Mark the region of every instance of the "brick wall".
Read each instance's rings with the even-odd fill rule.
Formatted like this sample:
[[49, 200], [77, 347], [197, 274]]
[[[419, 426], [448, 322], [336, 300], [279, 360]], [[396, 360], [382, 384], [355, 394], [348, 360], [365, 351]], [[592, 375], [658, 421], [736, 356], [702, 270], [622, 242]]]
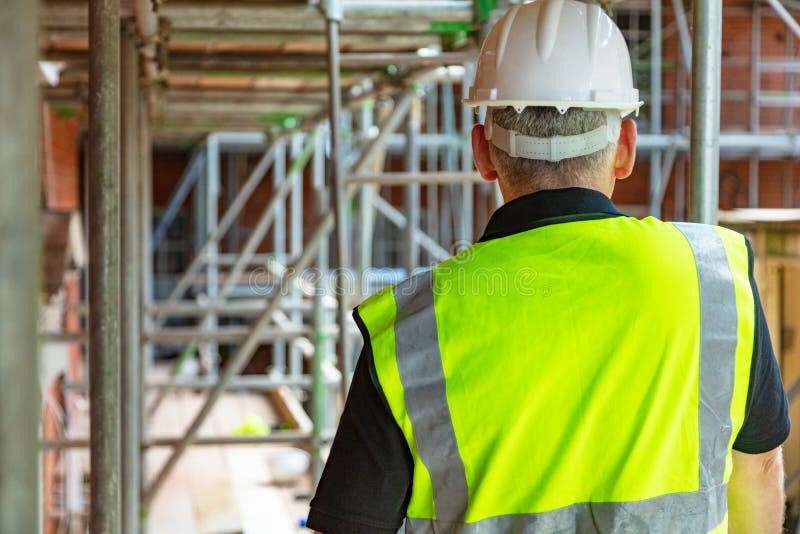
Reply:
[[46, 209], [58, 211], [69, 211], [79, 209], [80, 205], [79, 137], [80, 120], [72, 116], [53, 104], [44, 103], [42, 107], [41, 150], [41, 159], [40, 166], [43, 183], [44, 204]]

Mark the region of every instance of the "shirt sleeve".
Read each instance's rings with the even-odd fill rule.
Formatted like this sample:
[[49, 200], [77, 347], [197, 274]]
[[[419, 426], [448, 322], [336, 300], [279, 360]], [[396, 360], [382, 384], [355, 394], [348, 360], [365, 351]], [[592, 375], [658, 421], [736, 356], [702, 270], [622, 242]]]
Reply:
[[749, 274], [754, 297], [755, 317], [754, 347], [745, 417], [743, 424], [732, 447], [738, 451], [751, 454], [759, 454], [775, 449], [788, 438], [791, 426], [788, 411], [788, 403], [776, 357], [774, 353], [766, 320], [753, 274], [754, 255], [748, 240]]
[[365, 339], [331, 451], [314, 497], [311, 501], [307, 527], [325, 534], [358, 533], [396, 534], [404, 519], [409, 499], [413, 470], [413, 463], [407, 443], [390, 410], [377, 379], [368, 333], [355, 311], [354, 316]]

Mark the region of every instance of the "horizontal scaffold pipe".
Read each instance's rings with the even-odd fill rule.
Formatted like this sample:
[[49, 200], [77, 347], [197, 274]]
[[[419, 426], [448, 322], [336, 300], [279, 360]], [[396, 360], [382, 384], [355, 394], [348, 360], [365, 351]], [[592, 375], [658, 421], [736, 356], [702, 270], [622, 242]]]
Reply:
[[[266, 444], [307, 443], [312, 439], [311, 432], [291, 431], [280, 431], [264, 436], [216, 436], [196, 438], [192, 445], [203, 446], [259, 445]], [[52, 439], [40, 441], [41, 449], [53, 449], [84, 448], [88, 447], [88, 439], [79, 439], [56, 440]], [[173, 447], [179, 442], [180, 438], [152, 438], [143, 442], [142, 446], [146, 448], [163, 447]], [[323, 437], [324, 441], [331, 441], [334, 435], [330, 434]]]
[[[286, 387], [293, 387], [308, 388], [312, 386], [313, 377], [309, 375], [292, 376], [282, 375], [243, 375], [226, 386], [226, 390], [233, 391], [271, 391]], [[177, 391], [209, 389], [217, 385], [217, 381], [213, 379], [192, 377], [187, 379], [181, 378], [172, 381], [152, 382], [145, 385], [145, 389], [156, 390]], [[324, 383], [330, 385], [339, 383], [340, 375], [331, 365], [325, 372], [326, 376]], [[88, 386], [84, 381], [75, 383], [67, 383], [62, 386], [63, 391], [86, 391]]]
[[423, 172], [417, 173], [395, 172], [394, 173], [366, 174], [351, 175], [347, 177], [347, 183], [352, 184], [371, 184], [391, 186], [398, 186], [414, 184], [432, 185], [449, 184], [458, 184], [484, 181], [478, 172]]
[[[222, 316], [248, 316], [260, 313], [266, 306], [264, 299], [239, 299], [233, 300], [226, 304], [200, 303], [193, 303], [188, 301], [173, 303], [166, 302], [162, 303], [157, 302], [147, 307], [148, 312], [160, 315], [181, 316], [200, 316], [210, 312]], [[281, 303], [280, 309], [284, 311], [299, 311], [311, 313], [315, 305], [310, 301], [295, 301], [285, 301]], [[327, 309], [334, 309], [335, 305], [328, 300], [322, 305]]]

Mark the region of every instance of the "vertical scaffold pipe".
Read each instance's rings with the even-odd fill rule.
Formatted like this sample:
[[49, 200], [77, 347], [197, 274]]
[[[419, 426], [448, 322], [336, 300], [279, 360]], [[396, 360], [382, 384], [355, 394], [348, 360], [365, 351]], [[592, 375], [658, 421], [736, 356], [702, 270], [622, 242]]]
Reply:
[[0, 334], [0, 469], [0, 532], [17, 533], [39, 532], [41, 515], [39, 493], [39, 461], [38, 432], [41, 409], [38, 367], [37, 321], [39, 302], [42, 239], [40, 231], [39, 185], [40, 178], [37, 172], [37, 99], [36, 72], [38, 21], [38, 3], [27, 0], [11, 0], [3, 3], [0, 19], [0, 105], [0, 121], [6, 132], [0, 136], [0, 167], [3, 171], [0, 205]]
[[[314, 331], [314, 352], [312, 360], [312, 412], [313, 430], [312, 453], [312, 484], [315, 489], [320, 479], [324, 465], [322, 454], [322, 434], [328, 423], [328, 408], [326, 398], [331, 393], [325, 384], [323, 366], [328, 354], [332, 354], [329, 348], [330, 342], [326, 329], [330, 316], [324, 305], [324, 300], [327, 290], [325, 275], [328, 271], [328, 242], [323, 240], [320, 245], [317, 266], [319, 273], [316, 289], [312, 319]], [[320, 219], [324, 218], [330, 203], [324, 181], [325, 140], [322, 135], [323, 127], [317, 127], [314, 133], [314, 146], [312, 170], [312, 179], [316, 196], [317, 215]]]
[[[660, 134], [662, 129], [662, 8], [661, 10], [662, 0], [650, 0], [651, 11], [650, 16], [651, 20], [650, 29], [651, 50], [650, 83], [651, 88], [650, 101], [650, 128], [652, 134]], [[650, 214], [656, 217], [662, 217], [662, 200], [663, 196], [661, 192], [664, 187], [663, 181], [669, 178], [662, 175], [662, 152], [658, 149], [653, 149], [650, 156]]]
[[312, 481], [314, 488], [319, 481], [324, 464], [321, 453], [323, 432], [327, 424], [327, 413], [326, 398], [328, 393], [323, 370], [323, 366], [326, 356], [327, 339], [326, 324], [327, 311], [324, 306], [325, 287], [324, 278], [320, 276], [315, 289], [314, 303], [312, 319], [314, 332], [314, 350], [311, 368], [313, 385], [312, 386], [312, 419], [313, 423], [312, 450]]
[[88, 190], [89, 196], [89, 365], [91, 486], [90, 527], [92, 534], [110, 534], [120, 532], [121, 501], [120, 496], [120, 320], [120, 221], [119, 217], [120, 135], [120, 29], [119, 0], [89, 0], [89, 9], [89, 179]]
[[346, 203], [348, 198], [345, 193], [341, 154], [341, 105], [339, 38], [339, 26], [343, 17], [343, 6], [341, 0], [327, 0], [324, 6], [327, 34], [329, 91], [329, 114], [331, 147], [330, 156], [330, 172], [329, 179], [332, 203], [334, 204], [334, 213], [336, 232], [336, 270], [335, 290], [337, 294], [338, 306], [337, 322], [339, 329], [337, 344], [338, 363], [342, 376], [342, 396], [346, 397], [350, 376], [350, 345], [347, 333], [349, 309], [350, 284], [348, 280], [349, 252]]
[[139, 89], [139, 54], [133, 33], [133, 26], [123, 28], [121, 77], [122, 117], [122, 156], [124, 160], [122, 179], [122, 263], [122, 300], [121, 317], [122, 343], [121, 386], [122, 450], [121, 474], [122, 486], [122, 533], [127, 534], [140, 534], [140, 494], [141, 490], [140, 471], [140, 427], [141, 391], [139, 382], [141, 375], [141, 300], [140, 283], [141, 263], [139, 205], [140, 177], [140, 137], [139, 128], [141, 99]]
[[[140, 152], [139, 165], [140, 176], [139, 187], [140, 213], [139, 217], [140, 231], [140, 242], [139, 247], [141, 262], [140, 295], [142, 306], [142, 330], [146, 332], [152, 328], [153, 321], [148, 311], [153, 299], [153, 255], [149, 244], [153, 233], [152, 222], [152, 146], [150, 126], [150, 106], [152, 89], [145, 87], [140, 88], [139, 147]], [[140, 389], [139, 398], [144, 399], [144, 385], [150, 375], [153, 359], [153, 344], [146, 336], [140, 336], [141, 358], [139, 385]], [[139, 413], [139, 422], [140, 444], [147, 439], [148, 412], [142, 403]], [[140, 484], [144, 487], [147, 472], [146, 455], [143, 451], [140, 455], [139, 476]], [[147, 516], [141, 514], [141, 531], [147, 532]]]
[[693, 18], [694, 22], [692, 68], [692, 111], [690, 153], [691, 187], [691, 197], [690, 220], [710, 224], [716, 224], [718, 216], [718, 196], [720, 101], [721, 44], [722, 24], [722, 0], [701, 0], [693, 3]]
[[[406, 213], [407, 223], [404, 234], [404, 246], [405, 250], [404, 265], [407, 276], [412, 276], [414, 269], [420, 265], [419, 247], [416, 235], [419, 228], [420, 216], [420, 206], [421, 184], [407, 184], [404, 193], [404, 208]], [[420, 172], [420, 161], [421, 151], [419, 136], [421, 124], [421, 104], [420, 97], [415, 95], [412, 101], [412, 105], [406, 120], [406, 142], [405, 163], [407, 172], [415, 174]]]

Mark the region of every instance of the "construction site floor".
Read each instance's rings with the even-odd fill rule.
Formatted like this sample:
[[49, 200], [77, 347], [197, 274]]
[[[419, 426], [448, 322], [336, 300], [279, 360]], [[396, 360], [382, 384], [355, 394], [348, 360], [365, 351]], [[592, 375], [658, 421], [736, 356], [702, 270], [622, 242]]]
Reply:
[[[237, 446], [193, 446], [186, 453], [153, 502], [148, 520], [148, 534], [289, 534], [306, 531], [300, 525], [307, 515], [310, 477], [306, 475], [292, 483], [284, 484], [275, 481], [269, 468], [269, 457], [286, 447], [282, 445]], [[199, 436], [229, 436], [249, 417], [257, 416], [269, 424], [278, 423], [278, 417], [264, 395], [251, 393], [225, 393], [200, 431]], [[185, 428], [200, 408], [203, 398], [200, 394], [182, 392], [169, 395], [159, 407], [151, 421], [150, 436], [175, 436]], [[147, 458], [147, 469], [152, 478], [167, 457], [171, 449], [160, 448], [149, 451]]]

